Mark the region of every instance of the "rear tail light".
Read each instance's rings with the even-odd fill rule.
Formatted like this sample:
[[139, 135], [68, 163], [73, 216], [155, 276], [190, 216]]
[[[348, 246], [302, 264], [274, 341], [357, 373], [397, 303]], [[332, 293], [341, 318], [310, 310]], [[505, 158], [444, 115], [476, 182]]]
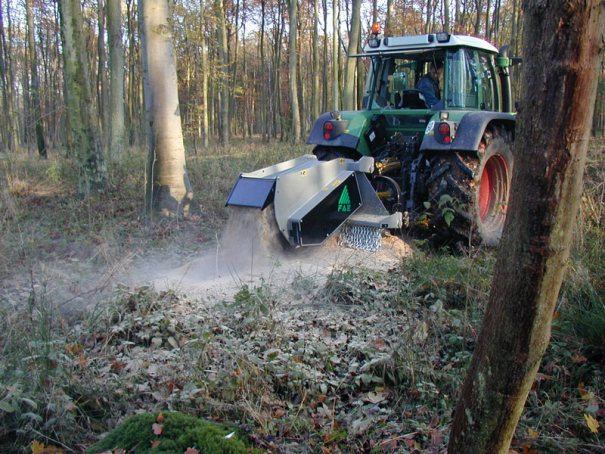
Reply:
[[440, 122], [437, 127], [437, 140], [444, 144], [451, 144], [454, 138], [455, 130], [453, 124], [450, 124], [450, 122]]
[[331, 121], [327, 121], [326, 123], [325, 121], [323, 128], [324, 134], [324, 138], [328, 140], [332, 138], [332, 135], [331, 135], [334, 129], [334, 125]]

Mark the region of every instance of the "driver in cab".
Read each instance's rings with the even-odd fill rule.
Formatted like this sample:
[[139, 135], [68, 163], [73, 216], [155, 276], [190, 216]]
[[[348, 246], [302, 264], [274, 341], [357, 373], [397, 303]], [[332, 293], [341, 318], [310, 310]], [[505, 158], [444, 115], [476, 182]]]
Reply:
[[427, 105], [430, 109], [437, 104], [441, 99], [441, 95], [439, 85], [439, 80], [443, 72], [443, 62], [438, 62], [430, 64], [430, 71], [421, 78], [417, 84], [416, 88], [421, 91], [424, 96]]

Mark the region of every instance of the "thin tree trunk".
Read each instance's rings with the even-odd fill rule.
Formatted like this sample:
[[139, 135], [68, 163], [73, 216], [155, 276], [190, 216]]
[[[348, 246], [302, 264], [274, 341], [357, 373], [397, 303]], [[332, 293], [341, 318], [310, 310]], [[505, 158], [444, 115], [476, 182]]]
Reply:
[[224, 4], [223, 0], [216, 0], [216, 12], [218, 24], [218, 52], [220, 67], [220, 72], [221, 76], [220, 81], [221, 86], [220, 95], [220, 140], [223, 145], [228, 145], [230, 138], [229, 107], [229, 58], [226, 26], [224, 12]]
[[297, 0], [289, 0], [289, 14], [290, 20], [289, 43], [289, 73], [290, 91], [292, 118], [292, 135], [291, 139], [293, 143], [299, 143], [301, 135], [301, 124], [299, 106], [297, 76], [297, 22], [298, 4]]
[[97, 41], [98, 63], [97, 71], [98, 77], [98, 82], [97, 86], [98, 94], [97, 98], [98, 100], [99, 124], [101, 132], [101, 142], [106, 150], [107, 141], [104, 138], [108, 136], [109, 122], [109, 86], [108, 75], [106, 67], [107, 58], [107, 54], [105, 46], [105, 28], [106, 22], [105, 13], [104, 0], [98, 0], [98, 36]]
[[124, 84], [124, 48], [122, 42], [121, 23], [122, 25], [121, 8], [121, 0], [107, 0], [107, 20], [109, 40], [110, 95], [109, 118], [109, 156], [114, 159], [118, 158], [123, 154], [125, 145], [125, 127], [124, 123], [125, 119], [124, 108], [125, 93]]
[[27, 28], [28, 38], [29, 54], [31, 75], [30, 90], [32, 112], [35, 125], [35, 131], [38, 154], [41, 159], [47, 159], [48, 155], [46, 146], [42, 116], [42, 109], [39, 90], [38, 63], [34, 33], [34, 24], [32, 6], [32, 0], [26, 0], [26, 10], [28, 29]]
[[548, 3], [548, 15], [542, 0], [526, 0], [524, 4], [527, 23], [524, 39], [524, 74], [522, 108], [519, 115], [511, 198], [488, 305], [478, 343], [455, 412], [448, 453], [453, 454], [508, 453], [511, 440], [550, 337], [551, 324], [568, 257], [579, 204], [592, 115], [593, 104], [585, 101], [595, 97], [596, 75], [604, 51], [605, 5], [601, 0], [554, 0]]
[[[14, 108], [14, 78], [12, 68], [12, 58], [10, 37], [7, 40], [3, 17], [4, 15], [2, 0], [0, 0], [0, 45], [2, 49], [2, 55], [0, 71], [1, 72], [3, 96], [3, 116], [4, 130], [3, 132], [6, 149], [11, 152], [16, 150], [18, 142], [17, 126], [15, 121]], [[8, 19], [8, 32], [10, 36], [10, 17], [7, 13]], [[9, 11], [7, 4], [7, 12]]]
[[312, 94], [311, 121], [315, 121], [318, 117], [320, 113], [320, 72], [319, 39], [319, 0], [313, 0], [313, 13], [314, 15], [313, 20], [314, 24], [312, 44], [313, 65], [312, 86]]
[[201, 37], [201, 55], [202, 77], [202, 119], [203, 141], [203, 145], [206, 150], [209, 146], [209, 137], [210, 133], [208, 111], [209, 102], [208, 97], [208, 83], [209, 77], [208, 72], [209, 72], [207, 51], [206, 30], [206, 9], [205, 0], [200, 0], [201, 22], [200, 39]]
[[[385, 31], [384, 29], [385, 36], [393, 36], [393, 23], [395, 19], [394, 14], [394, 4], [393, 0], [387, 0], [387, 9], [385, 23]], [[376, 14], [373, 15], [376, 16]]]
[[[343, 106], [345, 110], [355, 110], [356, 106], [355, 87], [356, 89], [355, 76], [357, 58], [347, 58], [346, 66]], [[357, 51], [360, 39], [361, 29], [360, 11], [361, 5], [361, 0], [353, 0], [352, 5], [352, 12], [351, 29], [349, 33], [349, 40], [347, 56], [348, 57], [357, 53]]]
[[332, 66], [333, 98], [333, 110], [339, 110], [339, 70], [338, 47], [338, 34], [339, 4], [339, 0], [333, 0], [333, 10], [332, 14], [333, 18], [333, 24], [332, 62], [333, 68]]

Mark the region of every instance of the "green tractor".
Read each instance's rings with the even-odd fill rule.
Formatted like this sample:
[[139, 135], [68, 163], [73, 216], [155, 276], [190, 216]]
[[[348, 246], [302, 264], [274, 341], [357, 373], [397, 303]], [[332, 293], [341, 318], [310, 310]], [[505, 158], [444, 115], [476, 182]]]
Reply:
[[227, 205], [254, 206], [261, 209], [273, 204], [279, 230], [293, 246], [319, 244], [338, 232], [344, 245], [374, 250], [380, 247], [381, 230], [413, 226], [428, 228], [440, 241], [463, 241], [469, 244], [497, 245], [500, 239], [506, 214], [513, 167], [512, 143], [515, 129], [514, 103], [512, 97], [510, 69], [521, 59], [508, 57], [508, 46], [498, 49], [478, 38], [438, 33], [404, 37], [371, 37], [362, 54], [352, 57], [366, 59], [368, 73], [362, 111], [325, 112], [316, 120], [307, 143], [314, 144], [313, 154], [240, 176], [228, 200]]

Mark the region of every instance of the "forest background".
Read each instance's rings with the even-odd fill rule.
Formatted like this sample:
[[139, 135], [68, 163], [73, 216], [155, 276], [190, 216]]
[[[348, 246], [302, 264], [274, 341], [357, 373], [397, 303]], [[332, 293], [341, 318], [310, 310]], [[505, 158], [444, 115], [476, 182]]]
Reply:
[[[349, 52], [357, 53], [368, 36], [373, 22], [383, 22], [386, 35], [408, 35], [442, 31], [479, 36], [498, 46], [510, 43], [512, 55], [520, 55], [523, 20], [520, 0], [431, 1], [400, 1], [376, 2], [318, 0], [297, 2], [296, 23], [289, 22], [289, 2], [265, 0], [174, 1], [172, 13], [181, 115], [185, 139], [196, 153], [216, 140], [226, 144], [231, 137], [260, 137], [265, 140], [304, 140], [319, 112], [356, 108], [362, 104], [364, 69], [361, 59], [349, 69], [345, 63]], [[22, 147], [32, 151], [42, 146], [48, 149], [60, 149], [68, 141], [59, 10], [57, 2], [40, 0], [15, 1], [3, 0], [0, 10], [0, 74], [2, 109], [0, 136], [3, 150], [10, 153]], [[83, 24], [94, 106], [108, 157], [119, 155], [120, 151], [108, 149], [111, 105], [110, 84], [124, 82], [124, 122], [128, 145], [141, 145], [145, 138], [141, 46], [136, 2], [129, 0], [115, 3], [120, 14], [107, 14], [111, 1], [82, 1]], [[605, 79], [601, 71], [594, 121], [594, 132], [602, 135], [605, 127]], [[297, 34], [296, 74], [290, 75], [289, 32], [293, 26]], [[297, 107], [300, 124], [298, 137], [293, 136], [293, 106]], [[349, 71], [353, 97], [345, 97], [345, 70]], [[297, 85], [297, 103], [292, 103], [290, 79]], [[351, 27], [354, 7], [360, 9], [360, 20]], [[122, 56], [116, 59], [109, 47], [112, 42]], [[517, 71], [515, 77], [517, 95], [521, 73]], [[43, 136], [44, 146], [36, 136], [36, 126]], [[123, 67], [124, 71], [116, 71], [111, 65]], [[124, 77], [115, 82], [116, 74]]]
[[[443, 451], [452, 408], [472, 351], [485, 304], [494, 263], [492, 252], [479, 249], [453, 256], [420, 252], [403, 267], [387, 271], [337, 269], [321, 283], [301, 274], [289, 290], [312, 299], [312, 307], [292, 313], [280, 287], [263, 283], [252, 288], [244, 284], [232, 299], [201, 304], [173, 291], [118, 287], [112, 295], [108, 283], [139, 255], [154, 262], [176, 250], [181, 263], [199, 253], [226, 224], [225, 197], [239, 171], [254, 169], [305, 153], [303, 145], [289, 145], [304, 139], [319, 112], [360, 106], [364, 68], [350, 65], [353, 77], [347, 77], [346, 54], [358, 51], [376, 18], [390, 35], [447, 31], [484, 37], [496, 45], [512, 44], [512, 55], [520, 55], [523, 18], [520, 1], [318, 2], [170, 2], [181, 116], [191, 182], [202, 208], [187, 220], [151, 220], [144, 216], [143, 199], [146, 133], [138, 4], [133, 1], [0, 1], [1, 166], [0, 195], [2, 278], [0, 396], [2, 451], [30, 451], [34, 441], [76, 453], [133, 413], [168, 408], [213, 419], [239, 421], [262, 447], [284, 452]], [[604, 171], [602, 137], [605, 126], [605, 84], [601, 67], [593, 124], [594, 133], [574, 254], [556, 318], [553, 339], [516, 436], [513, 448], [521, 452], [602, 452], [603, 446], [604, 387], [603, 371], [605, 321], [604, 296]], [[108, 161], [108, 192], [81, 198], [79, 162], [71, 150], [60, 12], [62, 5], [82, 11], [87, 84], [102, 154]], [[123, 82], [124, 145], [112, 145], [112, 84]], [[82, 314], [65, 310], [99, 297], [106, 303]], [[352, 27], [355, 7], [361, 8], [357, 42]], [[56, 289], [66, 285], [77, 295], [73, 300]], [[291, 31], [297, 36], [297, 53], [290, 54]], [[515, 71], [515, 93], [519, 94], [520, 71]], [[351, 337], [346, 346], [339, 341], [341, 331]], [[289, 19], [295, 6], [297, 14], [294, 29]]]

